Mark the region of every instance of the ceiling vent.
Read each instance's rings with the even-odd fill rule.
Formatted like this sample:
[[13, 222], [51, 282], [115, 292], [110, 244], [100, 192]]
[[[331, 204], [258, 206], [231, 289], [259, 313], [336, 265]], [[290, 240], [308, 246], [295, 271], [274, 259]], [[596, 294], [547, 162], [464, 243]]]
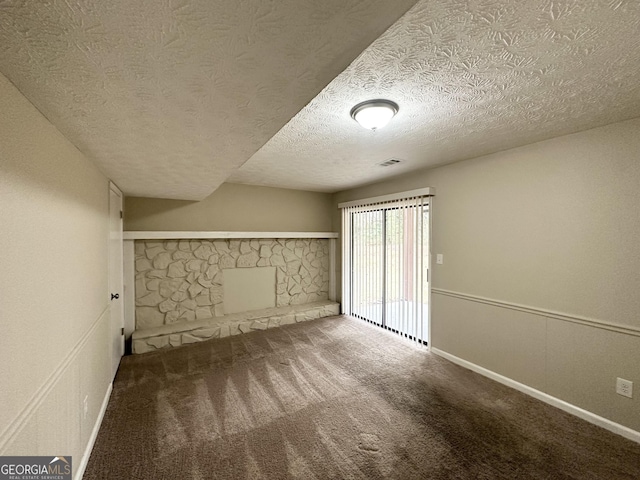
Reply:
[[401, 160], [399, 159], [391, 158], [393, 159], [389, 159], [379, 164], [380, 166], [387, 167], [401, 163]]

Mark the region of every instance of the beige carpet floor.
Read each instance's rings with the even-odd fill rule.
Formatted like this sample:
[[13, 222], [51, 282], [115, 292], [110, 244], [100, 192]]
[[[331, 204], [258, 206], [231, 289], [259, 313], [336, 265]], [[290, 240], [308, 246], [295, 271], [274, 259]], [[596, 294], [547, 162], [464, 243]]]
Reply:
[[123, 359], [105, 417], [84, 477], [88, 479], [559, 479], [640, 479], [640, 446], [440, 358], [392, 334], [360, 320], [343, 317], [332, 317]]

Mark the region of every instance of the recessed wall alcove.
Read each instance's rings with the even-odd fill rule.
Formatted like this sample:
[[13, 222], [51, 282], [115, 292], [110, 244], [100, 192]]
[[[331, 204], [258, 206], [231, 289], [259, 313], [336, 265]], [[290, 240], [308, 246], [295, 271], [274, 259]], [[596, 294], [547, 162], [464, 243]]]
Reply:
[[339, 306], [335, 302], [335, 233], [313, 232], [125, 232], [125, 308], [126, 334], [133, 336], [133, 352], [140, 353], [186, 343], [278, 326], [283, 320], [300, 321], [339, 313]]

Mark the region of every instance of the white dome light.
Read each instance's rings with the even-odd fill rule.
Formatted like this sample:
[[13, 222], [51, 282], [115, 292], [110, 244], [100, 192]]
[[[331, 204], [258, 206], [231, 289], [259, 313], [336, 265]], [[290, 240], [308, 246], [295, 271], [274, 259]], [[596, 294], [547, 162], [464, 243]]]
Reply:
[[369, 100], [361, 103], [352, 108], [351, 115], [361, 126], [368, 129], [375, 130], [382, 128], [388, 124], [398, 111], [399, 108], [397, 104], [388, 100], [379, 99], [377, 100]]

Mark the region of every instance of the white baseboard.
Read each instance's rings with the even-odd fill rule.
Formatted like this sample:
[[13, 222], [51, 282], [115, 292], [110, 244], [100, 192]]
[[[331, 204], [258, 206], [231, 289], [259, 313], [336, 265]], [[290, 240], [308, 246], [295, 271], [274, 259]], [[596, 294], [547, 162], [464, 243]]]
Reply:
[[81, 461], [76, 472], [75, 480], [82, 480], [86, 468], [94, 445], [100, 428], [104, 417], [113, 387], [113, 383], [110, 383], [108, 387], [99, 413]]
[[588, 411], [538, 390], [492, 371], [443, 351], [432, 347], [431, 352], [463, 367], [524, 393], [600, 427], [624, 437], [637, 443], [640, 443], [640, 432], [634, 430]]

